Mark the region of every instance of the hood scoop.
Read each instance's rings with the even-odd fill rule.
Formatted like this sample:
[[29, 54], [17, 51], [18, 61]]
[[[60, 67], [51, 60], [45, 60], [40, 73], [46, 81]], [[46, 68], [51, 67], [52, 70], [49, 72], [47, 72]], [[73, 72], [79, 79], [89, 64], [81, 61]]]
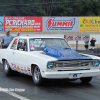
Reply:
[[72, 60], [77, 59], [75, 60], [82, 59], [92, 59], [89, 57], [82, 57], [79, 53], [74, 50], [70, 49], [66, 49], [58, 47], [49, 47], [47, 46], [43, 48], [43, 50], [45, 53], [46, 54], [53, 57], [57, 58], [59, 60]]

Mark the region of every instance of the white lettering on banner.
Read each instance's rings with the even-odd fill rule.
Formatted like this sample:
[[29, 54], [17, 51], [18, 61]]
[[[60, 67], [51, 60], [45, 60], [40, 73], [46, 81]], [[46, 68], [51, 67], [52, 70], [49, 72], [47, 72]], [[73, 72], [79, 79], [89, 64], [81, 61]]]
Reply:
[[33, 28], [33, 26], [22, 26], [22, 28]]
[[5, 26], [5, 28], [21, 28], [18, 26]]
[[13, 25], [15, 25], [16, 21], [17, 20], [13, 20]]
[[9, 20], [6, 20], [6, 24], [4, 25], [9, 25], [7, 24], [11, 25], [9, 22]]
[[31, 25], [31, 20], [28, 20], [28, 25]]
[[35, 20], [6, 20], [5, 26], [6, 25], [35, 25]]
[[74, 25], [75, 25], [75, 18], [68, 20], [55, 20], [55, 16], [54, 18], [49, 18], [47, 21], [47, 29], [50, 30], [72, 30]]
[[23, 24], [23, 20], [21, 20], [20, 24], [24, 25]]

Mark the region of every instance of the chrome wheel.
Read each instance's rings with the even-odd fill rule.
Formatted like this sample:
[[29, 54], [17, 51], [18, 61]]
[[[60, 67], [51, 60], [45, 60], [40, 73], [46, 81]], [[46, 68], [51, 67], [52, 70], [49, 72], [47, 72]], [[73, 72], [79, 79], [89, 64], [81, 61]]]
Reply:
[[34, 84], [38, 85], [42, 85], [44, 79], [42, 78], [40, 70], [38, 66], [36, 66], [32, 68], [32, 76], [34, 83]]
[[40, 74], [41, 76], [40, 70], [37, 65], [34, 70], [34, 80], [38, 82], [40, 79]]
[[5, 59], [4, 65], [4, 69], [6, 72], [7, 70], [8, 72], [9, 66], [6, 60]]

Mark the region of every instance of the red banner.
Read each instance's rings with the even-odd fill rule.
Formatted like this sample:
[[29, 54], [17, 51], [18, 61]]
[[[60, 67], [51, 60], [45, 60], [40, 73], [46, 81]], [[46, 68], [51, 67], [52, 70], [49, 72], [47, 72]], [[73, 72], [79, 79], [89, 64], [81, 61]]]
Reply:
[[4, 17], [4, 30], [5, 32], [7, 28], [8, 29], [12, 32], [17, 32], [15, 31], [24, 32], [42, 32], [42, 17], [8, 17], [10, 16], [6, 17], [8, 16]]

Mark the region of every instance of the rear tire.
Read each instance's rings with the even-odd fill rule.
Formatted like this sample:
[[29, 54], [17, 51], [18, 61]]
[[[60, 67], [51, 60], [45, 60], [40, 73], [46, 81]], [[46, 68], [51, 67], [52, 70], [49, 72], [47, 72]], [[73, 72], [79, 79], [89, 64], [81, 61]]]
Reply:
[[85, 78], [80, 78], [80, 80], [83, 81], [81, 82], [86, 84], [89, 83], [92, 79], [92, 77], [83, 77]]
[[43, 80], [45, 79], [42, 78], [40, 70], [38, 66], [35, 66], [32, 70], [32, 78], [35, 85], [42, 85], [43, 84]]
[[4, 73], [8, 76], [14, 75], [18, 75], [19, 73], [15, 71], [14, 71], [11, 69], [7, 60], [4, 60], [3, 63], [3, 67]]

